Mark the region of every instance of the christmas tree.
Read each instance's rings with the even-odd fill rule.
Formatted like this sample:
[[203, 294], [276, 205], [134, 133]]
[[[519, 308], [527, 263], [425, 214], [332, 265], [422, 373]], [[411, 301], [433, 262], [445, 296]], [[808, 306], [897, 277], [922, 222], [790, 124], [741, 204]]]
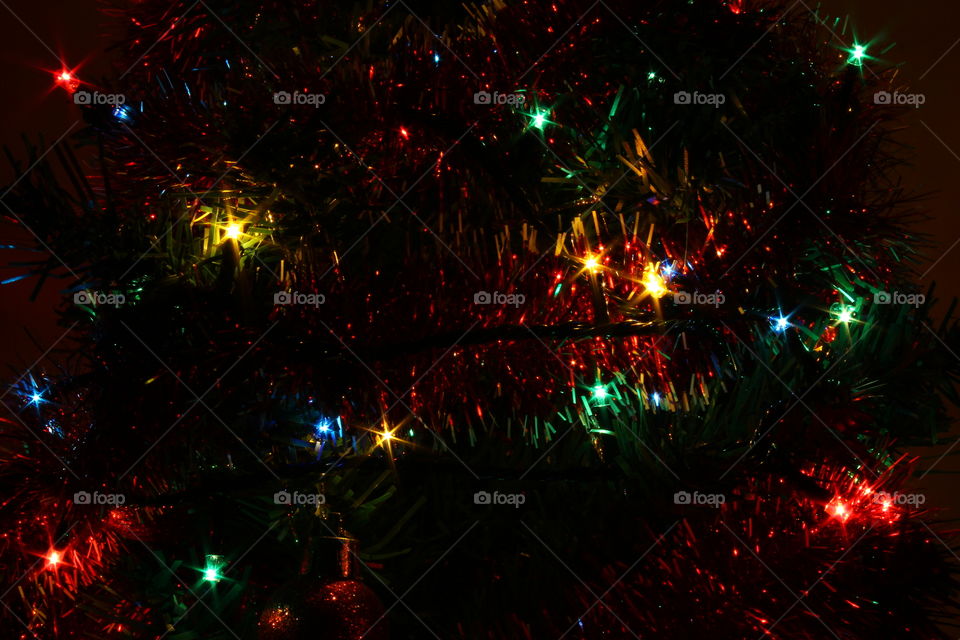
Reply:
[[22, 175], [5, 193], [6, 215], [31, 232], [44, 258], [19, 270], [66, 293], [61, 317], [81, 341], [56, 370], [37, 368], [12, 381], [0, 452], [4, 637], [197, 639], [888, 638], [946, 638], [938, 626], [958, 587], [949, 536], [910, 480], [916, 462], [905, 449], [946, 432], [958, 367], [941, 346], [960, 349], [951, 317], [933, 327], [930, 292], [917, 291], [913, 268], [923, 241], [911, 229], [918, 211], [896, 174], [903, 155], [895, 136], [902, 105], [882, 98], [901, 88], [880, 45], [849, 40], [839, 21], [767, 0], [567, 0], [487, 3], [143, 0], [108, 13], [125, 31], [115, 76], [94, 81], [69, 65], [55, 75], [62, 94], [82, 107], [86, 128], [63, 143], [18, 160]]

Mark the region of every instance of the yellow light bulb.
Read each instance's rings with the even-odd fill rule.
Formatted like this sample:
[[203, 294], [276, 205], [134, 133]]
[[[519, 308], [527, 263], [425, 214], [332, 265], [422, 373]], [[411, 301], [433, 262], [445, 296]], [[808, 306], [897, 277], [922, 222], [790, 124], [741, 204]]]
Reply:
[[653, 265], [645, 267], [642, 283], [646, 287], [646, 292], [654, 298], [659, 299], [669, 292], [665, 282], [659, 273], [657, 268]]
[[227, 226], [227, 228], [224, 236], [228, 239], [238, 240], [242, 234], [242, 226], [236, 223], [232, 223]]
[[595, 273], [599, 271], [601, 267], [599, 260], [596, 256], [590, 256], [585, 260], [584, 265], [585, 269], [591, 271], [589, 272]]

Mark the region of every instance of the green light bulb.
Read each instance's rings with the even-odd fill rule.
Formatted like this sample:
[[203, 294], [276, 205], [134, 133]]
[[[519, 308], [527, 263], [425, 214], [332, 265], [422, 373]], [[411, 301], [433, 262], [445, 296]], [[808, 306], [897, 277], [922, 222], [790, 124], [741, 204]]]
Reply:
[[219, 570], [226, 564], [222, 556], [213, 554], [208, 554], [206, 557], [206, 565], [203, 571], [203, 580], [215, 583], [221, 581], [222, 577]]
[[864, 60], [867, 56], [867, 47], [856, 43], [853, 48], [849, 50], [850, 56], [847, 63], [858, 65], [856, 66], [862, 66]]

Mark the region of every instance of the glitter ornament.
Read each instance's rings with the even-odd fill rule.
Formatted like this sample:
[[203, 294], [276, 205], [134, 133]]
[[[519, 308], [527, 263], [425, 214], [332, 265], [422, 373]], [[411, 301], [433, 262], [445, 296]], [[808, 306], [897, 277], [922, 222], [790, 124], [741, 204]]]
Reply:
[[[261, 614], [258, 634], [259, 640], [361, 640], [388, 640], [386, 610], [376, 593], [360, 580], [357, 568], [356, 540], [352, 538], [322, 538], [321, 543], [321, 560], [328, 561], [334, 556], [334, 571], [328, 572], [321, 567], [316, 567], [279, 588]], [[330, 553], [325, 547], [338, 546], [336, 553]]]

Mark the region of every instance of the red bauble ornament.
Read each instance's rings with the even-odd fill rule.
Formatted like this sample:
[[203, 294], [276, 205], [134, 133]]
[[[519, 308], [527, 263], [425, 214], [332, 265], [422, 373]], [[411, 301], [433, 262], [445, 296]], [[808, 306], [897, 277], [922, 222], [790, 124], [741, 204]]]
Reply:
[[385, 609], [377, 594], [360, 580], [356, 569], [355, 540], [349, 538], [327, 539], [336, 542], [342, 547], [338, 555], [338, 568], [334, 576], [313, 575], [312, 571], [295, 579], [279, 588], [261, 613], [258, 637], [262, 640], [389, 640]]

